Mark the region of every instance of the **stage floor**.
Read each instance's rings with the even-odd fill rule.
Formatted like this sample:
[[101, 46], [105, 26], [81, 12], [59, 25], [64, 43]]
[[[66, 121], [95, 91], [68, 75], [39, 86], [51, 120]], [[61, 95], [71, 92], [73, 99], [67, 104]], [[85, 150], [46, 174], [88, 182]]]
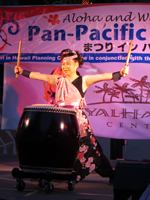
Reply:
[[[13, 187], [16, 185], [16, 179], [12, 177], [11, 173], [13, 168], [19, 166], [17, 156], [11, 155], [6, 155], [0, 154], [0, 200], [35, 200], [44, 200], [50, 199], [53, 200], [100, 200], [113, 200], [113, 187], [108, 184], [109, 183], [109, 179], [107, 178], [103, 178], [97, 174], [95, 172], [86, 177], [83, 181], [75, 185], [75, 189], [73, 191], [69, 191], [67, 187], [68, 187], [68, 185], [66, 181], [52, 181], [52, 182], [54, 186], [54, 190], [51, 194], [47, 194], [43, 189], [38, 186], [38, 181], [36, 180], [28, 179], [24, 179], [25, 185], [25, 189], [21, 192], [17, 190], [17, 189]], [[116, 163], [112, 162], [112, 166], [114, 167]]]
[[[142, 168], [141, 166], [142, 162], [135, 161], [119, 160], [110, 160], [111, 165], [115, 169], [116, 167], [116, 173], [115, 186], [109, 186], [109, 178], [104, 178], [100, 176], [94, 172], [92, 173], [83, 180], [75, 185], [74, 191], [69, 191], [68, 186], [68, 182], [60, 180], [51, 180], [54, 186], [54, 190], [51, 194], [47, 194], [42, 188], [38, 186], [38, 179], [24, 178], [25, 185], [25, 189], [23, 191], [19, 191], [14, 187], [17, 183], [16, 179], [12, 175], [12, 170], [19, 167], [17, 156], [13, 155], [8, 155], [0, 154], [0, 200], [44, 200], [50, 200], [48, 199], [55, 200], [114, 200], [114, 189], [118, 188], [117, 189], [117, 196], [115, 192], [115, 200], [123, 200], [118, 198], [119, 192], [118, 187], [122, 186], [125, 191], [121, 192], [121, 198], [126, 193], [131, 186], [141, 182], [142, 184], [150, 184], [150, 173], [149, 171], [150, 167], [150, 163], [143, 163]], [[129, 196], [127, 200], [131, 200], [133, 196]], [[144, 174], [145, 170], [149, 170], [148, 171], [147, 175]], [[135, 180], [130, 181], [130, 177]], [[127, 181], [126, 185], [123, 184]], [[131, 167], [135, 167], [135, 171], [133, 168]], [[147, 183], [145, 182], [147, 178]], [[139, 187], [139, 184], [136, 186]], [[147, 188], [145, 187], [144, 191]], [[122, 172], [119, 170], [123, 170]], [[131, 177], [136, 176], [133, 178]]]

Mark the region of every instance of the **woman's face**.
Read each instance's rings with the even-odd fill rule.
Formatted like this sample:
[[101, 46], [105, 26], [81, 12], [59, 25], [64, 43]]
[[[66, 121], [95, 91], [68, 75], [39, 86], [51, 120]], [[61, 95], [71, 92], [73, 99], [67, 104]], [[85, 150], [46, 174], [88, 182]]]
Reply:
[[69, 59], [65, 59], [67, 60], [63, 59], [61, 63], [62, 67], [62, 71], [64, 75], [69, 76], [73, 75], [75, 73], [76, 75], [76, 71], [78, 67], [78, 62], [73, 61], [75, 60]]

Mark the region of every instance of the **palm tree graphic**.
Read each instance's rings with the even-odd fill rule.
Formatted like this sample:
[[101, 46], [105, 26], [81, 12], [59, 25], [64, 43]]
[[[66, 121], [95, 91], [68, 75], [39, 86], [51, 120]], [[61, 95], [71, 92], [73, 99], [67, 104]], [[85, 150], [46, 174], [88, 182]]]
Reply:
[[[124, 83], [122, 86], [116, 83], [115, 82], [113, 87], [108, 87], [108, 83], [105, 82], [103, 85], [103, 87], [97, 86], [95, 86], [95, 88], [99, 89], [93, 92], [97, 93], [103, 93], [102, 102], [93, 103], [89, 104], [88, 105], [100, 103], [105, 103], [107, 102], [105, 100], [106, 95], [109, 95], [110, 97], [110, 101], [108, 102], [107, 103], [142, 103], [147, 103], [149, 104], [148, 100], [150, 99], [150, 82], [147, 81], [148, 77], [149, 76], [145, 75], [139, 80], [138, 80], [134, 78], [129, 78], [130, 80], [136, 82], [132, 84], [130, 88], [128, 87], [129, 85], [129, 83]], [[120, 96], [123, 99], [120, 101], [113, 101], [113, 98], [115, 98], [119, 99]], [[137, 87], [141, 87], [139, 88], [140, 92], [137, 94], [136, 90], [132, 88], [136, 88]], [[125, 102], [125, 98], [129, 99], [130, 98], [134, 99], [132, 100], [134, 101], [126, 100]], [[143, 98], [147, 99], [144, 101], [146, 102], [142, 102]]]
[[[131, 91], [130, 91], [128, 95], [125, 95], [126, 98], [132, 98], [133, 100], [134, 103], [136, 99], [138, 102], [139, 100], [139, 95], [134, 93]], [[135, 91], [135, 90], [134, 89], [134, 91]]]
[[144, 92], [145, 90], [146, 96], [146, 101], [144, 102], [148, 102], [148, 100], [150, 97], [150, 88], [148, 89], [143, 89]]
[[140, 96], [140, 102], [142, 102], [142, 100], [144, 88], [149, 88], [150, 86], [150, 82], [146, 82], [146, 81], [148, 77], [146, 76], [148, 75], [144, 76], [139, 80], [133, 79], [135, 78], [131, 78], [129, 79], [135, 82], [133, 85], [130, 86], [134, 88], [136, 87], [140, 87], [141, 92], [139, 96]]
[[127, 88], [129, 84], [130, 83], [125, 83], [121, 86], [119, 86], [119, 85], [115, 83], [115, 85], [114, 83], [115, 87], [113, 87], [121, 92], [122, 100], [122, 102], [125, 102], [124, 97], [124, 93], [127, 93], [128, 94], [132, 91], [134, 90], [131, 88]]
[[110, 102], [112, 102], [112, 98], [115, 97], [115, 98], [119, 98], [119, 96], [118, 96], [120, 93], [120, 91], [118, 91], [113, 88], [108, 92], [108, 95], [112, 96], [110, 98]]
[[104, 92], [103, 98], [103, 102], [105, 102], [105, 98], [106, 94], [110, 92], [111, 88], [108, 88], [108, 83], [105, 82], [103, 85], [103, 88], [102, 88], [98, 86], [94, 86], [99, 89], [98, 90], [93, 92], [97, 93], [101, 93]]

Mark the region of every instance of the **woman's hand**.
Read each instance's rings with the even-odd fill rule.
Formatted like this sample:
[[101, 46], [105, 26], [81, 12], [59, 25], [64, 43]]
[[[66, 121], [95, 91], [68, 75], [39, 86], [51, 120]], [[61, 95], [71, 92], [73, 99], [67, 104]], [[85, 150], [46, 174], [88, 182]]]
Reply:
[[15, 66], [14, 71], [16, 74], [22, 74], [23, 73], [23, 69], [19, 66]]
[[121, 76], [124, 77], [128, 75], [129, 73], [129, 67], [130, 66], [126, 65], [123, 67], [122, 68], [120, 71]]

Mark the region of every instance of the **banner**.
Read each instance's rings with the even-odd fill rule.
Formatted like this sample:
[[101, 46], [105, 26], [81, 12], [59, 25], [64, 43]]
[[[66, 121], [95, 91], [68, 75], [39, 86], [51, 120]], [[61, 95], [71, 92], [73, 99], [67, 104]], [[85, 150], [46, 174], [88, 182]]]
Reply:
[[150, 79], [149, 75], [150, 49], [150, 40], [149, 42], [150, 27], [149, 23], [150, 17], [150, 4], [133, 4], [98, 4], [84, 5], [38, 6], [10, 7], [0, 7], [1, 20], [0, 23], [0, 62], [5, 62], [4, 71], [4, 87], [3, 102], [2, 129], [16, 129], [19, 120], [25, 106], [33, 104], [46, 104], [47, 102], [44, 98], [44, 89], [42, 81], [28, 79], [22, 76], [17, 79], [15, 78], [14, 67], [17, 61], [19, 42], [22, 41], [20, 65], [26, 70], [37, 71], [50, 74], [54, 68], [60, 66], [60, 52], [64, 49], [78, 50], [84, 58], [84, 63], [83, 67], [78, 69], [81, 75], [120, 71], [119, 70], [125, 65], [130, 42], [133, 40], [129, 66], [130, 66], [130, 71], [128, 76], [116, 82], [110, 81], [103, 81], [90, 86], [86, 92], [85, 98], [87, 103], [85, 110], [96, 136], [113, 138], [130, 139], [150, 139], [150, 122], [149, 124], [150, 114], [149, 108], [150, 100]]

